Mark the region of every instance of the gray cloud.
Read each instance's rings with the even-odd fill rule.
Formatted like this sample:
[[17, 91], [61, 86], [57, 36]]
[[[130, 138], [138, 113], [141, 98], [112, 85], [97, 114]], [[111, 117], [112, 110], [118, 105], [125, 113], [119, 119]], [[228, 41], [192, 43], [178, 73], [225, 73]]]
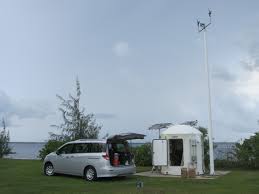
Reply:
[[254, 42], [249, 45], [248, 52], [248, 59], [246, 60], [241, 61], [241, 64], [244, 69], [248, 71], [259, 71], [259, 42], [255, 40]]
[[114, 52], [116, 56], [122, 57], [127, 56], [129, 55], [130, 51], [128, 44], [128, 42], [122, 41], [118, 42], [117, 42], [114, 44], [113, 51]]
[[236, 76], [228, 71], [224, 69], [217, 69], [212, 72], [212, 77], [217, 79], [229, 82], [231, 82], [236, 80]]
[[245, 70], [252, 72], [253, 71], [259, 71], [259, 58], [257, 59], [253, 58], [252, 57], [250, 61], [241, 61], [241, 64]]
[[114, 114], [110, 113], [96, 113], [95, 116], [97, 119], [114, 119], [118, 117]]
[[[251, 108], [245, 103], [247, 99], [244, 97], [235, 94], [232, 90], [227, 90], [225, 89], [216, 96], [214, 103], [213, 110], [214, 115], [213, 116], [216, 120], [214, 124], [217, 127], [221, 129], [221, 132], [227, 134], [234, 133], [236, 138], [245, 134], [251, 134], [255, 132], [258, 128], [257, 121], [259, 117], [258, 104], [255, 108]], [[225, 139], [231, 139], [231, 136], [226, 136]], [[221, 134], [216, 134], [219, 135]]]
[[0, 91], [0, 117], [2, 117], [6, 119], [8, 125], [11, 125], [11, 120], [10, 122], [11, 117], [15, 116], [20, 119], [35, 118], [40, 119], [44, 118], [52, 113], [49, 109], [47, 105], [42, 103], [38, 103], [36, 104], [32, 102], [17, 102], [7, 95], [4, 91]]

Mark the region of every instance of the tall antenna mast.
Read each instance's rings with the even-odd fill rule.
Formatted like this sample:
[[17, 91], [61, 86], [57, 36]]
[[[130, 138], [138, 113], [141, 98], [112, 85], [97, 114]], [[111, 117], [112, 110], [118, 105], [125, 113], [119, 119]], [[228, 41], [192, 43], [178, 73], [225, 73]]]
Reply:
[[207, 27], [211, 24], [211, 17], [212, 11], [210, 10], [208, 10], [209, 19], [209, 23], [203, 23], [198, 20], [197, 21], [198, 32], [200, 33], [203, 32], [204, 36], [204, 49], [205, 69], [207, 76], [208, 97], [208, 109], [209, 125], [208, 130], [209, 142], [209, 146], [210, 164], [210, 175], [214, 175], [215, 174], [214, 167], [214, 161], [213, 144], [213, 140], [212, 135], [213, 137], [212, 130], [212, 117], [211, 104], [211, 100], [210, 81], [210, 71], [208, 61], [207, 41], [206, 36], [206, 31]]

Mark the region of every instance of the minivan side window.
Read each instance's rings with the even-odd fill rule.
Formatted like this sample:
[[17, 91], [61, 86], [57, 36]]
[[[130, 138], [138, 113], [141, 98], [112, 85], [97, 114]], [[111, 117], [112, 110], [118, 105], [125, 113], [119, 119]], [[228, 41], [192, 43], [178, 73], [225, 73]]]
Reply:
[[102, 143], [91, 143], [91, 145], [89, 146], [91, 146], [89, 151], [92, 153], [96, 153], [105, 152], [106, 150], [106, 144]]
[[78, 144], [74, 144], [74, 149], [73, 147], [72, 153], [98, 153], [105, 152], [106, 150], [106, 144], [102, 143], [76, 143]]
[[64, 146], [57, 151], [59, 155], [60, 154], [68, 154], [72, 153], [73, 145], [74, 144], [68, 144]]
[[76, 143], [78, 144], [74, 144], [74, 149], [73, 147], [72, 153], [87, 153], [88, 147], [89, 146], [85, 143]]

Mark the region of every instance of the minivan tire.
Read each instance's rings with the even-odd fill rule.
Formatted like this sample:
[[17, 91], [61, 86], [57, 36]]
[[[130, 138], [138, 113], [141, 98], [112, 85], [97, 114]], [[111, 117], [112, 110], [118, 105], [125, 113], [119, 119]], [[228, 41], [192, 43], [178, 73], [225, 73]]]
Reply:
[[50, 163], [46, 163], [44, 167], [44, 174], [47, 176], [51, 176], [55, 175], [54, 168], [54, 166], [49, 162]]
[[85, 169], [84, 178], [88, 181], [95, 181], [97, 178], [97, 174], [95, 168], [91, 166], [90, 166]]

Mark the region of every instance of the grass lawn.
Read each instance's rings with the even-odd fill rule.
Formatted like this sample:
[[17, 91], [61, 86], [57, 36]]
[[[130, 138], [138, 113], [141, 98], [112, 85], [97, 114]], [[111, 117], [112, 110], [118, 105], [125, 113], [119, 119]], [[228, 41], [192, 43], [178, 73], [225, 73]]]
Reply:
[[[10, 193], [19, 194], [28, 194], [32, 193], [43, 194], [67, 194], [71, 193], [78, 194], [99, 194], [103, 193], [118, 194], [127, 194], [142, 193], [153, 194], [157, 193], [162, 194], [200, 194], [205, 193], [218, 194], [231, 193], [235, 194], [240, 193], [244, 194], [249, 193], [254, 194], [259, 193], [259, 171], [235, 171], [223, 177], [213, 180], [187, 180], [179, 178], [152, 178], [133, 176], [126, 178], [116, 178], [102, 179], [95, 182], [87, 182], [80, 177], [66, 176], [62, 176], [60, 175], [52, 177], [43, 176], [41, 165], [41, 161], [23, 160], [16, 160], [0, 159], [0, 193], [6, 194]], [[144, 182], [144, 188], [138, 192], [135, 185], [137, 180], [140, 180]], [[141, 172], [146, 168], [140, 168]]]

